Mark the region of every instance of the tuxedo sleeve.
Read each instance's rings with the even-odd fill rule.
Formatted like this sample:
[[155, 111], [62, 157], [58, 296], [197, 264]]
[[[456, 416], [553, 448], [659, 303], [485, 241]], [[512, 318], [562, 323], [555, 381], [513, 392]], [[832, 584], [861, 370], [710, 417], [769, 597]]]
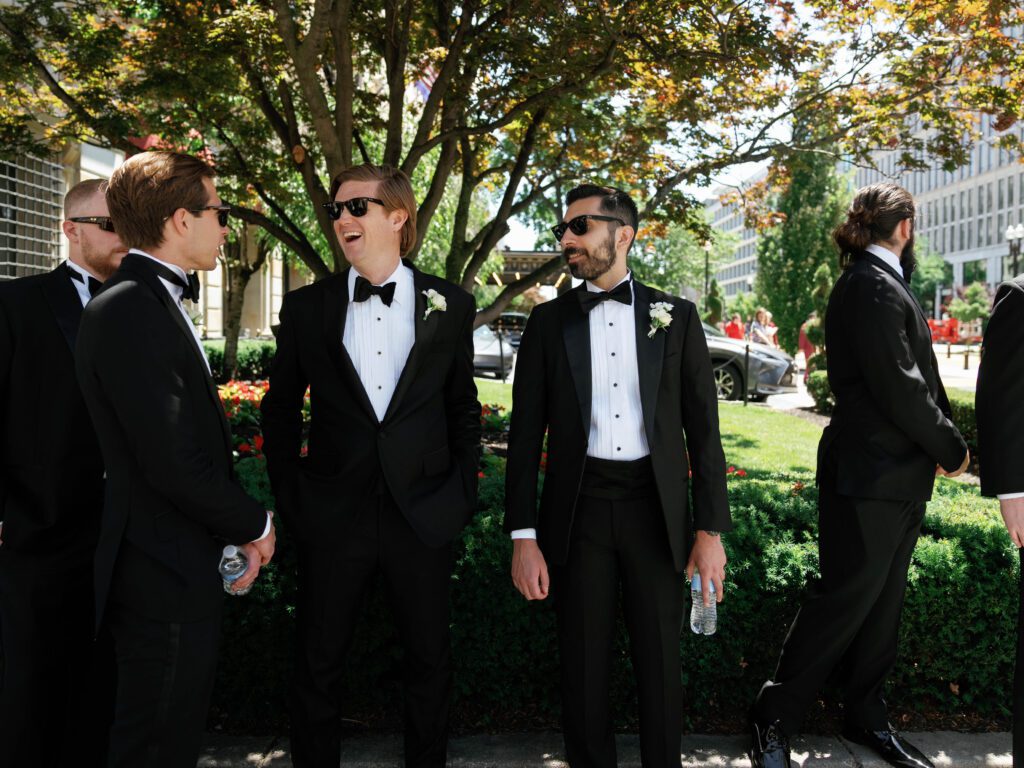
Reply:
[[507, 459], [504, 528], [506, 532], [537, 527], [538, 515], [537, 497], [538, 475], [544, 437], [548, 422], [546, 407], [546, 374], [543, 355], [544, 317], [546, 307], [540, 306], [534, 309], [522, 334], [516, 362], [516, 372], [513, 385], [513, 406], [511, 416]]
[[[0, 432], [5, 434], [10, 427], [4, 421], [7, 411], [7, 404], [10, 397], [10, 379], [14, 352], [13, 345], [13, 334], [8, 314], [8, 308], [4, 296], [0, 293]], [[0, 524], [4, 522], [9, 490], [8, 469], [0, 461]]]
[[877, 408], [910, 439], [947, 471], [957, 470], [967, 453], [967, 446], [960, 433], [933, 398], [912, 350], [907, 331], [908, 311], [916, 312], [901, 291], [882, 276], [856, 275], [851, 279], [840, 307], [843, 325], [851, 330], [872, 328], [872, 332], [856, 331], [849, 334], [850, 342], [860, 372]]
[[213, 409], [221, 407], [204, 391], [199, 395], [187, 375], [187, 367], [203, 365], [162, 304], [156, 302], [142, 306], [125, 306], [121, 312], [101, 311], [84, 313], [76, 350], [76, 366], [88, 407], [114, 413], [118, 430], [147, 484], [181, 513], [227, 541], [252, 541], [262, 536], [267, 519], [265, 510], [232, 480], [222, 461], [214, 461], [212, 450], [228, 450], [220, 440], [214, 449], [201, 437], [197, 427], [202, 420], [222, 418]]
[[986, 497], [1024, 492], [1024, 287], [1009, 283], [1001, 289], [985, 334], [982, 359], [977, 383], [976, 404], [981, 491]]
[[481, 409], [473, 376], [473, 325], [475, 317], [475, 308], [472, 299], [467, 296], [470, 300], [465, 303], [465, 311], [459, 321], [459, 333], [454, 358], [447, 374], [445, 385], [446, 412], [450, 451], [463, 475], [468, 498], [475, 510], [481, 434]]
[[279, 508], [287, 505], [288, 480], [297, 470], [302, 438], [302, 412], [308, 380], [301, 365], [298, 348], [297, 311], [293, 293], [285, 296], [279, 314], [280, 323], [277, 336], [277, 349], [270, 369], [269, 388], [261, 403], [262, 431], [264, 442], [263, 450], [267, 458], [268, 472]]
[[681, 357], [682, 409], [683, 424], [692, 476], [693, 520], [695, 530], [731, 531], [732, 523], [728, 503], [725, 472], [726, 465], [719, 427], [717, 393], [712, 366], [702, 325], [695, 305], [686, 301], [687, 314], [680, 321], [685, 323], [685, 335]]

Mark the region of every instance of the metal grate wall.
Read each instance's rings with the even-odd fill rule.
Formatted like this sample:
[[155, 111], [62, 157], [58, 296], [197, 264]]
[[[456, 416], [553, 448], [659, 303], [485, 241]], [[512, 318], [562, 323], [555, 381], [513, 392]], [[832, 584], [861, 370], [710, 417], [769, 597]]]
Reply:
[[31, 156], [23, 156], [11, 161], [0, 161], [0, 281], [52, 270], [59, 260], [59, 242], [62, 220], [62, 201], [64, 190], [63, 166], [53, 161]]

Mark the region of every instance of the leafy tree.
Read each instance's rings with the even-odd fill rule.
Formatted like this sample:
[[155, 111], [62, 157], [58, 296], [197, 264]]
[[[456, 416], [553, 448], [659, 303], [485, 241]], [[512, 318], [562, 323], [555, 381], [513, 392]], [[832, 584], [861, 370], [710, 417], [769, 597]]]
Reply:
[[233, 233], [225, 242], [219, 258], [222, 266], [226, 285], [226, 312], [224, 322], [225, 337], [223, 370], [226, 378], [236, 379], [238, 363], [238, 343], [245, 291], [252, 277], [260, 272], [272, 251], [275, 243], [268, 237], [259, 235], [259, 230], [251, 225], [243, 225], [239, 231]]
[[[547, 221], [561, 213], [562, 193], [581, 179], [597, 179], [628, 188], [641, 200], [645, 220], [695, 225], [699, 203], [680, 189], [705, 183], [727, 166], [822, 151], [869, 163], [872, 148], [901, 147], [903, 165], [919, 168], [927, 151], [952, 168], [968, 159], [978, 114], [992, 116], [1001, 131], [1021, 116], [1022, 65], [1019, 42], [1006, 33], [1021, 21], [1020, 0], [995, 5], [899, 0], [884, 4], [807, 2], [798, 8], [786, 2], [715, 4], [647, 0], [555, 2], [551, 0], [442, 0], [430, 4], [407, 0], [260, 0], [25, 1], [0, 6], [0, 142], [8, 151], [43, 150], [87, 137], [133, 152], [139, 138], [157, 134], [165, 144], [209, 154], [243, 220], [259, 225], [321, 278], [346, 266], [324, 210], [330, 177], [361, 159], [398, 165], [425, 187], [416, 216], [421, 239], [429, 232], [447, 190], [456, 197], [443, 274], [470, 290], [514, 216]], [[490, 321], [520, 292], [561, 266], [556, 259], [504, 288], [480, 315]], [[803, 134], [779, 129], [810, 117], [828, 131]], [[488, 219], [480, 225], [470, 214], [481, 193], [488, 199]], [[1008, 148], [1020, 142], [1010, 131], [1001, 140]]]
[[[715, 231], [700, 229], [696, 232], [680, 224], [665, 226], [657, 223], [642, 227], [631, 253], [630, 266], [638, 280], [673, 294], [680, 294], [685, 287], [699, 292], [703, 291], [706, 259], [709, 271], [712, 275], [732, 254], [736, 240], [734, 235]], [[704, 250], [707, 242], [712, 242], [710, 251]], [[707, 223], [705, 218], [698, 218], [697, 223]]]
[[[958, 320], [962, 327], [961, 334], [966, 336], [964, 326], [977, 320], [987, 320], [990, 314], [991, 304], [991, 299], [987, 285], [983, 281], [970, 284], [964, 289], [962, 297], [955, 298], [949, 305], [949, 315]], [[969, 346], [972, 337], [967, 336]]]
[[813, 310], [816, 316], [807, 324], [806, 332], [808, 340], [820, 351], [807, 362], [808, 371], [826, 368], [826, 356], [824, 323], [829, 299], [834, 282], [832, 271], [827, 264], [821, 264], [815, 272], [812, 280], [813, 286], [811, 294]]
[[736, 312], [740, 315], [744, 323], [749, 322], [753, 317], [757, 309], [762, 303], [761, 298], [754, 292], [736, 294], [728, 303], [728, 307], [727, 314], [730, 316]]
[[917, 237], [915, 244], [915, 248], [918, 252], [916, 268], [911, 277], [910, 287], [924, 310], [929, 317], [934, 317], [936, 288], [941, 285], [951, 286], [953, 282], [952, 265], [946, 262], [942, 257], [932, 250], [926, 240], [922, 237]]

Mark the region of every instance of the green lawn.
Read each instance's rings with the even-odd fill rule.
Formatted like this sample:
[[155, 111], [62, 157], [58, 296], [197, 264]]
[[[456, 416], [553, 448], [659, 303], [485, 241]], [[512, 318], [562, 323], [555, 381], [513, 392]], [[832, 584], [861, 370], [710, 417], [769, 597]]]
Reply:
[[499, 379], [476, 377], [475, 381], [478, 391], [478, 399], [482, 404], [491, 405], [498, 404], [510, 411], [512, 407], [512, 384], [503, 382]]
[[785, 413], [758, 406], [744, 407], [741, 403], [720, 402], [719, 411], [723, 446], [728, 463], [738, 468], [763, 472], [814, 472], [816, 464], [816, 451], [822, 428], [810, 421]]

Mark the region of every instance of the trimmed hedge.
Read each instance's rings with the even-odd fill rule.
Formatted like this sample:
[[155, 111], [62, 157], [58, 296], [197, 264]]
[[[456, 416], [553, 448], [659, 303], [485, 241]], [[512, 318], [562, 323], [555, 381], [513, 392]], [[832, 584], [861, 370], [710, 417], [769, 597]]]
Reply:
[[973, 458], [977, 457], [978, 453], [977, 446], [977, 430], [975, 408], [975, 393], [956, 389], [948, 389], [947, 394], [950, 402], [953, 422], [960, 431], [966, 442]]
[[826, 370], [814, 370], [808, 376], [806, 385], [808, 392], [815, 402], [815, 410], [820, 413], [827, 414], [831, 414], [835, 404], [834, 396], [831, 390]]
[[[237, 363], [238, 363], [237, 380], [266, 380], [269, 376], [270, 363], [276, 351], [276, 342], [271, 339], [239, 339]], [[231, 377], [224, 372], [224, 340], [205, 340], [203, 344], [211, 369], [213, 379], [219, 383], [224, 383]]]
[[[944, 479], [939, 481], [913, 560], [901, 634], [900, 655], [888, 699], [894, 713], [966, 714], [973, 724], [1005, 724], [1012, 683], [1016, 615], [1018, 560], [993, 504], [980, 499], [975, 488]], [[816, 492], [809, 474], [769, 474], [753, 470], [729, 475], [729, 497], [736, 529], [723, 537], [729, 558], [726, 601], [720, 608], [719, 633], [710, 639], [682, 631], [680, 644], [689, 728], [697, 730], [737, 730], [761, 683], [772, 673], [784, 636], [804, 593], [806, 580], [817, 573]], [[480, 484], [479, 513], [460, 540], [453, 579], [452, 622], [456, 674], [453, 725], [458, 729], [516, 730], [558, 725], [558, 658], [553, 610], [548, 602], [526, 603], [513, 588], [509, 575], [511, 543], [501, 528], [504, 460], [487, 455]], [[295, 601], [294, 555], [287, 532], [288, 520], [280, 520], [278, 554], [246, 599], [228, 599], [214, 717], [225, 728], [255, 732], [282, 727]], [[348, 658], [346, 717], [383, 727], [399, 729], [401, 659], [383, 592], [378, 589], [370, 598]], [[612, 697], [617, 725], [636, 728], [635, 698], [625, 631], [620, 622], [615, 652]], [[272, 506], [262, 456], [239, 460], [238, 474], [249, 491]], [[818, 707], [808, 721], [808, 730], [823, 727]]]

